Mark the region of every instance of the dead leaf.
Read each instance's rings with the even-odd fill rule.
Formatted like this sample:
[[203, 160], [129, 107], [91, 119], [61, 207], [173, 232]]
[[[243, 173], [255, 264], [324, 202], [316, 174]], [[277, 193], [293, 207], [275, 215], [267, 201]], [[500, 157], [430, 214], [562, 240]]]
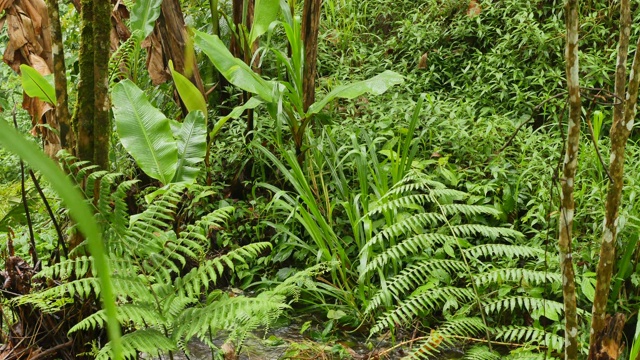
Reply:
[[477, 0], [470, 0], [469, 5], [467, 11], [467, 16], [471, 17], [472, 18], [478, 16], [482, 11], [482, 9], [480, 5]]
[[[13, 4], [13, 0], [0, 0], [0, 12], [1, 12], [12, 5]], [[1, 30], [1, 25], [0, 28]]]
[[428, 58], [428, 53], [425, 52], [421, 57], [418, 64], [418, 69], [425, 69], [427, 68]]
[[52, 73], [45, 60], [39, 56], [34, 54], [30, 54], [29, 57], [30, 63], [31, 61], [31, 66], [42, 75], [44, 76], [48, 75]]

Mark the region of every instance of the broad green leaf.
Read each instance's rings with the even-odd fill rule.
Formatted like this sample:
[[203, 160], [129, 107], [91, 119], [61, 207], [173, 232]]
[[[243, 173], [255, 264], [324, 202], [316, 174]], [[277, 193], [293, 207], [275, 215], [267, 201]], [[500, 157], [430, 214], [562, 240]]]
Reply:
[[321, 100], [311, 105], [308, 110], [307, 115], [311, 115], [320, 112], [328, 103], [337, 98], [341, 98], [352, 99], [366, 93], [370, 93], [374, 95], [379, 95], [387, 91], [391, 87], [395, 85], [402, 84], [404, 81], [403, 77], [399, 74], [388, 70], [367, 80], [361, 81], [339, 86], [333, 90], [325, 97]]
[[185, 76], [175, 71], [172, 61], [170, 59], [169, 66], [174, 82], [179, 95], [189, 112], [197, 110], [201, 111], [204, 115], [205, 123], [207, 118], [207, 105], [203, 95], [193, 83]]
[[635, 333], [632, 347], [631, 347], [629, 359], [637, 359], [640, 355], [640, 316], [638, 316], [636, 321], [637, 321]]
[[274, 93], [277, 88], [274, 83], [263, 79], [241, 60], [233, 56], [219, 37], [194, 30], [195, 36], [195, 42], [209, 58], [218, 71], [232, 84], [243, 90], [259, 95], [265, 102], [272, 102], [275, 98]]
[[33, 168], [37, 170], [47, 179], [49, 184], [64, 202], [71, 216], [75, 221], [78, 227], [87, 238], [89, 251], [93, 259], [101, 285], [101, 290], [100, 294], [107, 318], [108, 332], [115, 359], [122, 359], [122, 344], [120, 338], [120, 326], [118, 321], [110, 268], [105, 249], [102, 241], [100, 228], [93, 216], [93, 212], [79, 191], [54, 161], [49, 158], [32, 142], [28, 141], [5, 121], [0, 118], [0, 144], [11, 152], [19, 156]]
[[169, 120], [156, 108], [150, 103], [142, 91], [131, 80], [123, 80], [114, 86], [112, 92], [112, 102], [117, 131], [123, 146], [135, 160], [139, 167], [149, 176], [166, 184], [172, 180], [176, 172], [176, 166], [178, 159], [178, 149], [171, 130]]
[[251, 44], [259, 37], [268, 31], [268, 29], [271, 23], [276, 20], [280, 10], [280, 5], [279, 7], [280, 0], [256, 0], [255, 3], [254, 14], [254, 18], [249, 38]]
[[180, 128], [174, 133], [177, 142], [178, 154], [178, 160], [176, 172], [172, 182], [194, 182], [199, 171], [199, 168], [194, 166], [204, 160], [207, 145], [206, 138], [207, 131], [205, 117], [201, 111], [197, 110], [189, 113], [182, 124], [178, 123]]
[[582, 292], [588, 300], [592, 303], [593, 303], [595, 296], [595, 290], [594, 285], [595, 279], [585, 276], [583, 276], [581, 284], [581, 288]]
[[53, 78], [51, 77], [48, 79], [32, 67], [24, 64], [20, 65], [22, 85], [26, 94], [31, 97], [36, 97], [51, 104], [56, 104], [55, 88], [52, 82]]
[[215, 124], [213, 129], [210, 133], [210, 139], [213, 139], [218, 133], [224, 124], [230, 119], [235, 119], [239, 117], [243, 114], [245, 110], [250, 109], [254, 109], [264, 102], [255, 97], [251, 97], [245, 104], [234, 108], [227, 116], [223, 117]]
[[131, 27], [132, 33], [136, 34], [140, 40], [145, 39], [153, 30], [156, 21], [160, 15], [161, 11], [162, 0], [136, 0], [131, 9]]

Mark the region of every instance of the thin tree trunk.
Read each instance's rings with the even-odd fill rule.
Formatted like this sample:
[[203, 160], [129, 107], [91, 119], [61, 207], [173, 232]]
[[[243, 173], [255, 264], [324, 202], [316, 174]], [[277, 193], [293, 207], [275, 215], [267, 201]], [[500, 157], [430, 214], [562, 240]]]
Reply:
[[[611, 151], [609, 173], [612, 180], [609, 185], [605, 205], [606, 210], [600, 254], [600, 258], [596, 274], [596, 285], [593, 309], [593, 316], [590, 334], [590, 342], [589, 359], [597, 359], [603, 347], [602, 338], [608, 330], [606, 313], [611, 281], [615, 259], [615, 245], [618, 228], [619, 209], [622, 195], [625, 154], [625, 147], [634, 123], [638, 94], [640, 63], [640, 51], [636, 50], [630, 75], [627, 95], [624, 94], [626, 60], [628, 49], [630, 29], [630, 7], [629, 0], [621, 0], [620, 36], [618, 54], [618, 62], [616, 68], [616, 96], [623, 100], [624, 104], [617, 105], [615, 109], [613, 123], [610, 134], [611, 142]], [[640, 37], [636, 45], [640, 47]]]
[[105, 170], [109, 170], [109, 154], [111, 127], [109, 114], [108, 77], [109, 73], [108, 66], [110, 55], [111, 9], [112, 7], [110, 1], [102, 0], [98, 1], [94, 1], [94, 35], [93, 39], [94, 47], [94, 91], [95, 117], [93, 118], [94, 134], [94, 154], [93, 159], [94, 163]]
[[76, 127], [77, 143], [76, 156], [81, 160], [93, 161], [94, 149], [93, 133], [94, 129], [93, 124], [95, 104], [94, 91], [94, 31], [93, 24], [94, 20], [93, 7], [93, 0], [81, 0], [81, 33], [79, 53], [79, 77], [77, 102], [74, 125]]
[[577, 312], [575, 284], [575, 276], [572, 259], [572, 229], [575, 206], [573, 195], [578, 156], [580, 131], [581, 102], [579, 82], [578, 39], [578, 29], [579, 21], [577, 0], [568, 0], [565, 7], [566, 25], [566, 45], [565, 50], [567, 83], [569, 96], [569, 116], [565, 158], [563, 168], [559, 230], [559, 246], [560, 262], [563, 278], [563, 292], [565, 316], [565, 360], [577, 360], [578, 348], [577, 337], [578, 333]]
[[305, 113], [311, 104], [315, 103], [315, 79], [317, 71], [317, 50], [320, 15], [322, 0], [305, 0], [304, 4], [302, 22], [302, 39], [304, 46], [305, 56], [305, 60], [303, 78], [303, 93], [304, 99], [303, 104]]
[[64, 50], [60, 22], [58, 0], [47, 0], [52, 42], [53, 70], [55, 82], [56, 102], [56, 106], [55, 111], [60, 129], [60, 137], [61, 147], [72, 152], [75, 145], [75, 139], [74, 134], [71, 128], [70, 115], [68, 105], [66, 70], [64, 58]]
[[[236, 33], [239, 37], [240, 33], [239, 27], [242, 23], [243, 13], [243, 8], [244, 0], [233, 0], [232, 5], [232, 19], [236, 29]], [[241, 44], [240, 40], [236, 36], [232, 34], [230, 44], [230, 52], [237, 58], [242, 58], [241, 49]]]

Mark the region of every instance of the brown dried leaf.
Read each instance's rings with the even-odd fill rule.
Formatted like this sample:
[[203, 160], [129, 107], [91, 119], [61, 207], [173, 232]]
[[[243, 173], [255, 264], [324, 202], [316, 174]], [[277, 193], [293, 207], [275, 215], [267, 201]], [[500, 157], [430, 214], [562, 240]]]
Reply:
[[43, 76], [48, 75], [52, 73], [51, 70], [44, 59], [39, 56], [32, 53], [32, 54], [29, 55], [29, 60], [31, 64], [31, 66]]
[[147, 64], [147, 68], [153, 84], [158, 85], [170, 80], [170, 75], [165, 68], [163, 56], [162, 46], [158, 38], [157, 31], [154, 31], [147, 39], [149, 42]]
[[[4, 11], [5, 9], [9, 7], [13, 4], [13, 0], [0, 0], [0, 12]], [[1, 30], [1, 25], [0, 28]]]
[[425, 52], [421, 57], [418, 64], [418, 69], [425, 69], [427, 68], [428, 58], [428, 53]]
[[477, 0], [470, 0], [469, 5], [467, 11], [467, 16], [472, 17], [472, 18], [478, 16], [482, 11], [482, 9], [480, 5]]

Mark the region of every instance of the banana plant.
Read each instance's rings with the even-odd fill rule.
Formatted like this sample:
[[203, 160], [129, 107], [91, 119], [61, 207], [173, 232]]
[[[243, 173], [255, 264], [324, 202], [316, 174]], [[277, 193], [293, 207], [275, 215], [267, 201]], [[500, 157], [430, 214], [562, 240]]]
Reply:
[[194, 182], [199, 172], [198, 164], [204, 160], [206, 149], [206, 123], [205, 114], [199, 108], [189, 112], [182, 123], [166, 118], [163, 113], [151, 104], [144, 93], [131, 80], [123, 80], [114, 86], [112, 90], [112, 99], [114, 116], [118, 135], [123, 146], [134, 159], [140, 168], [149, 176], [165, 184], [177, 182]]
[[[353, 99], [366, 93], [378, 95], [383, 93], [392, 86], [403, 83], [403, 77], [392, 71], [386, 71], [367, 80], [342, 85], [335, 88], [324, 97], [313, 104], [305, 111], [303, 105], [304, 96], [303, 92], [304, 46], [301, 39], [301, 26], [300, 19], [292, 16], [290, 9], [286, 1], [280, 1], [280, 10], [284, 16], [284, 21], [271, 21], [275, 18], [273, 11], [259, 21], [263, 22], [270, 21], [269, 29], [279, 24], [283, 26], [291, 49], [291, 57], [274, 48], [265, 48], [275, 55], [276, 61], [287, 70], [287, 81], [280, 79], [273, 81], [264, 79], [240, 59], [234, 57], [219, 37], [194, 30], [195, 37], [194, 41], [209, 58], [220, 73], [232, 84], [243, 90], [251, 93], [258, 97], [260, 102], [265, 104], [270, 115], [276, 122], [278, 126], [278, 139], [282, 143], [281, 123], [285, 124], [290, 129], [299, 161], [303, 158], [303, 143], [305, 131], [311, 123], [315, 114], [319, 113], [327, 104], [337, 98]], [[254, 23], [254, 29], [261, 29], [251, 34], [251, 41], [264, 34], [265, 24], [258, 27]]]

